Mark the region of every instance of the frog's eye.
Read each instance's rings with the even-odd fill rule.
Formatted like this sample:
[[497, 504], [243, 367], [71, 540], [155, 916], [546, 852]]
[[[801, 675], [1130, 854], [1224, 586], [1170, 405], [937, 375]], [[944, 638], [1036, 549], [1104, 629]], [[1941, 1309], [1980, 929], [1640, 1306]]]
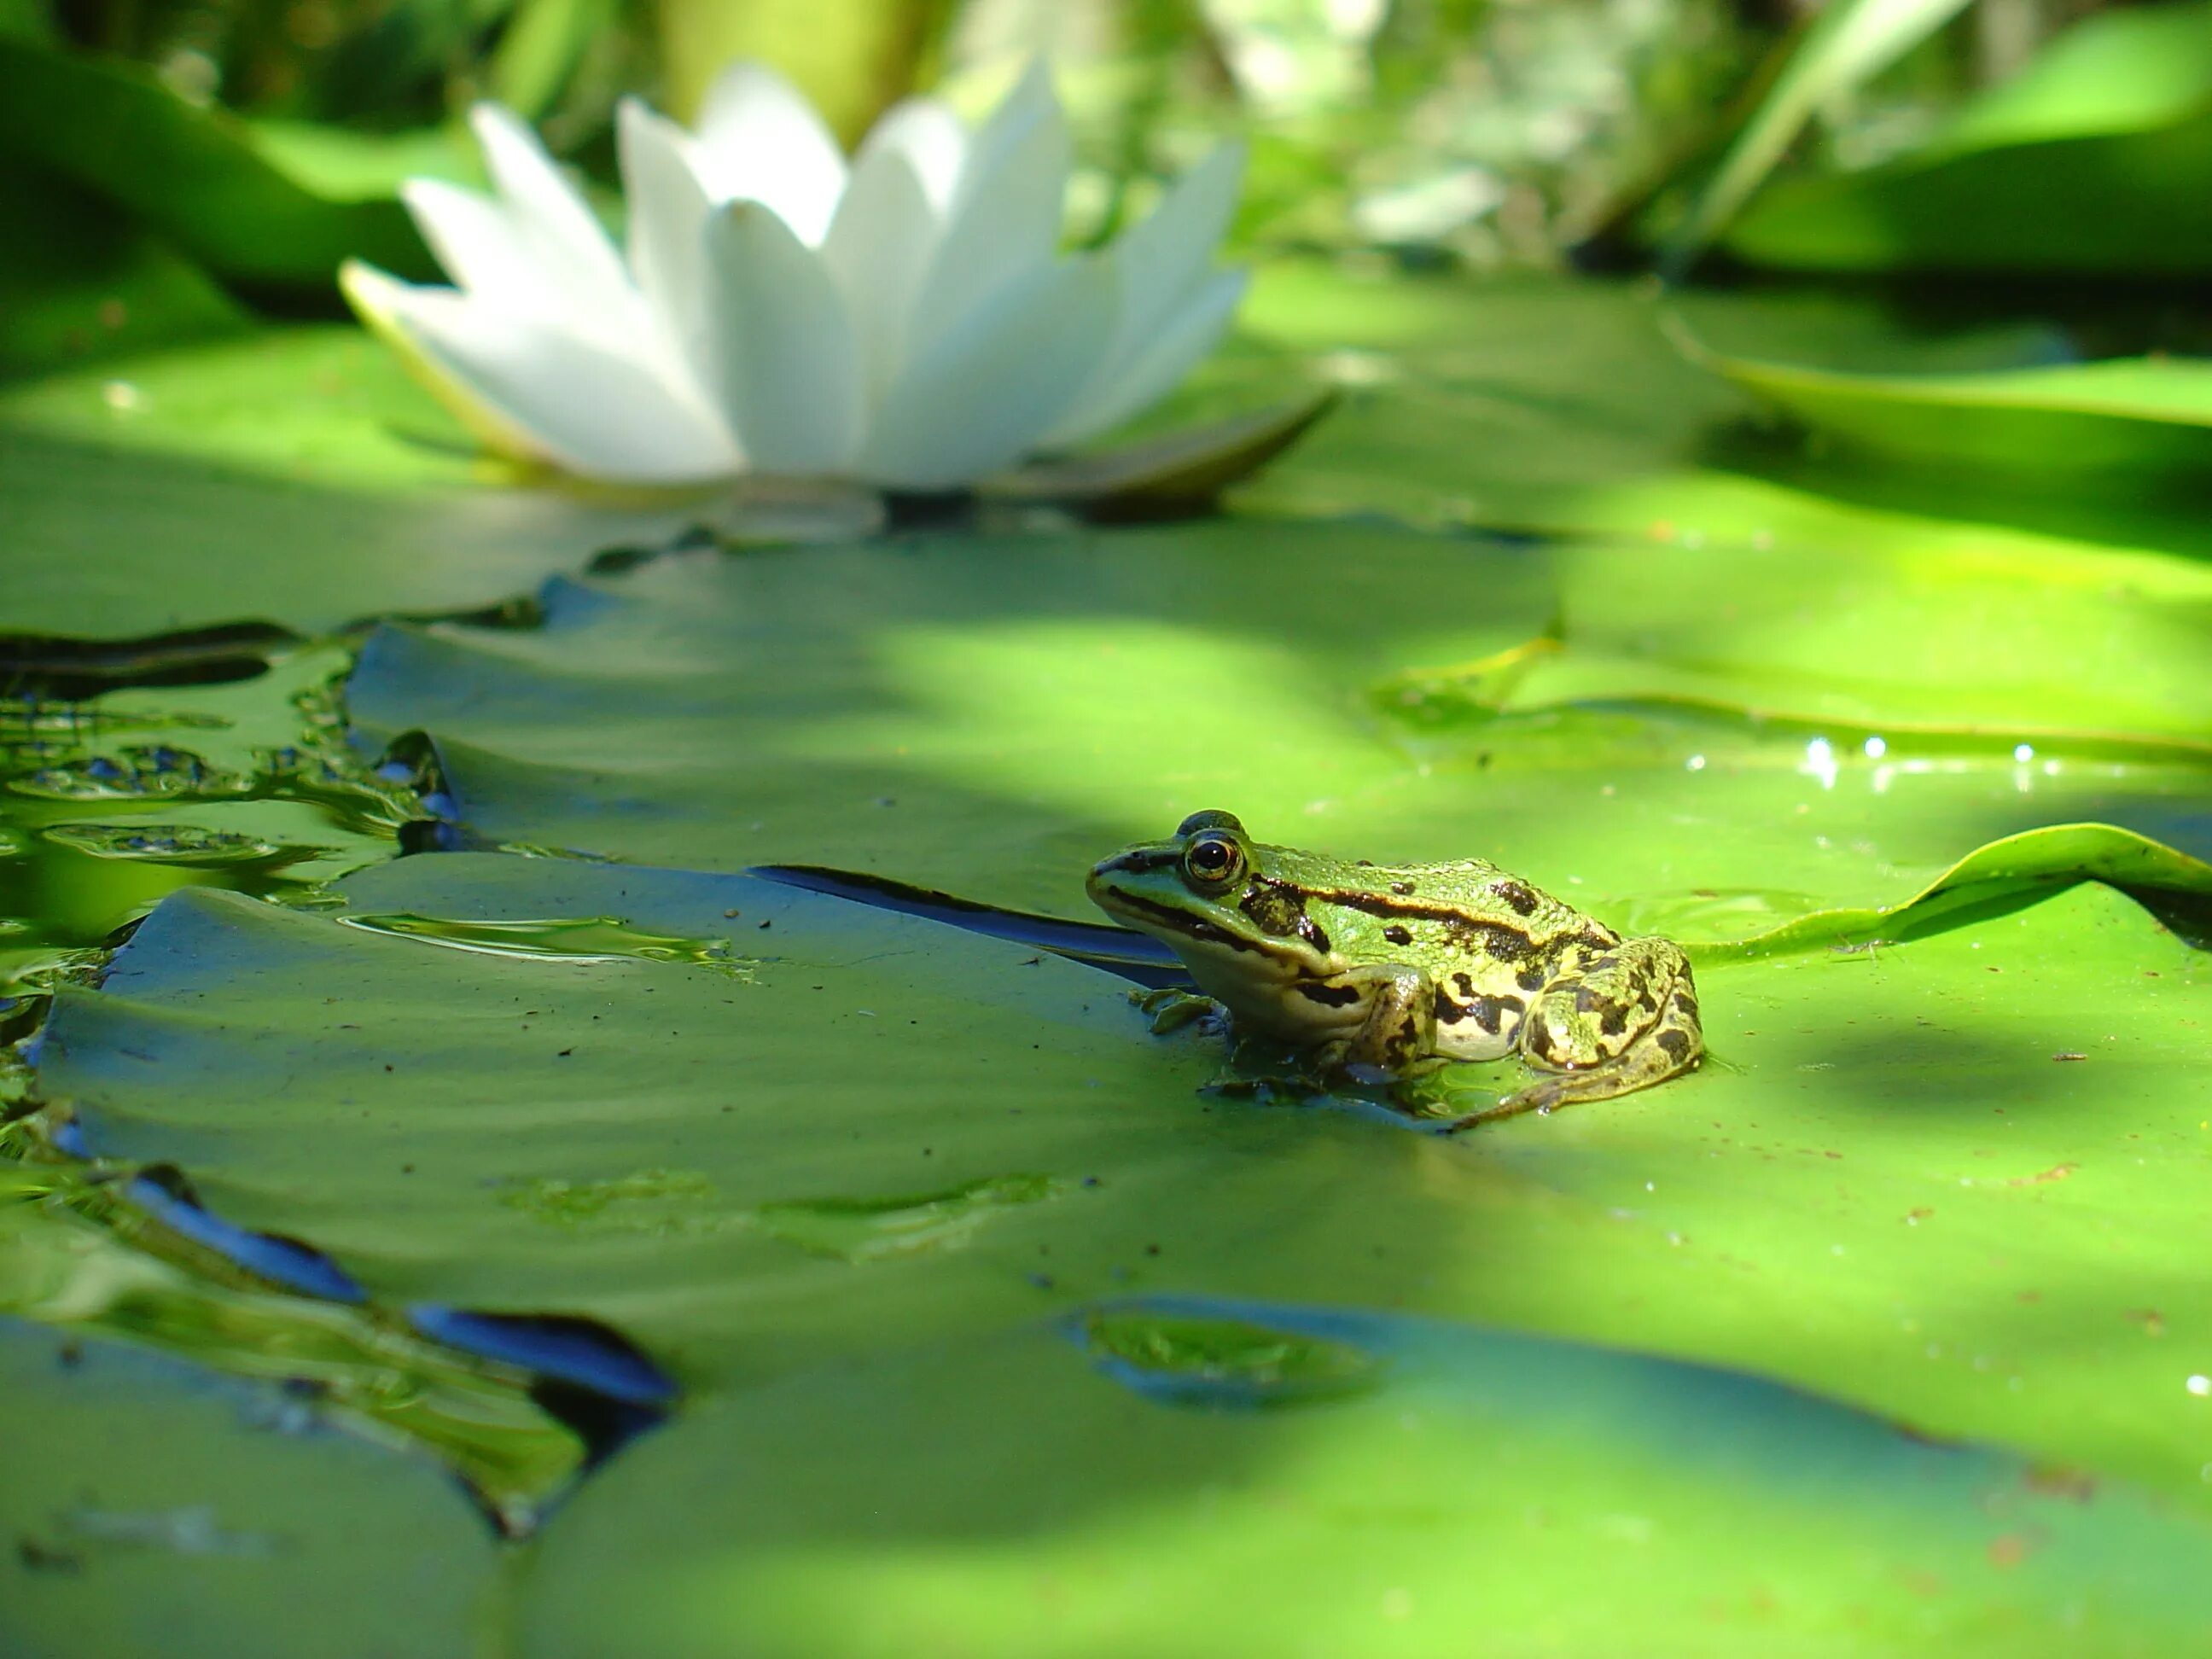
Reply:
[[1240, 843], [1231, 835], [1215, 832], [1202, 834], [1188, 843], [1184, 854], [1184, 870], [1189, 881], [1197, 885], [1217, 887], [1236, 879], [1244, 869], [1244, 855]]

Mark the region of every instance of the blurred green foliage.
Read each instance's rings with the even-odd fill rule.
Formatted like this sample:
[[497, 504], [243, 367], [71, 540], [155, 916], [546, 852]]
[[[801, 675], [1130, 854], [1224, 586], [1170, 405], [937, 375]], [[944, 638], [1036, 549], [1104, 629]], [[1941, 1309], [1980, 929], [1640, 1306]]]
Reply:
[[[1808, 34], [1809, 0], [4, 0], [0, 32], [24, 57], [19, 82], [58, 76], [100, 95], [26, 100], [0, 129], [0, 152], [46, 161], [164, 231], [221, 276], [327, 295], [336, 243], [420, 269], [396, 214], [368, 224], [362, 212], [410, 172], [466, 175], [472, 164], [455, 119], [475, 99], [496, 98], [537, 120], [555, 150], [611, 179], [614, 106], [629, 91], [687, 115], [719, 67], [740, 56], [774, 61], [808, 91], [848, 142], [898, 97], [929, 87], [978, 106], [1030, 52], [1051, 55], [1075, 120], [1081, 173], [1070, 210], [1073, 235], [1102, 236], [1146, 204], [1157, 183], [1229, 131], [1255, 144], [1243, 234], [1261, 246], [1372, 247], [1482, 264], [1554, 264], [1581, 246], [1638, 258], [1647, 228], [1671, 224], [1733, 139], [1771, 161], [1808, 115], [1795, 157], [1819, 172], [1855, 171], [1910, 151], [1979, 89], [2012, 76], [2046, 40], [2095, 7], [2078, 0], [1983, 0], [1890, 64], [1880, 51], [1823, 67], [1791, 52], [1844, 34], [1843, 15], [1883, 9], [1838, 0]], [[111, 82], [136, 94], [131, 167], [106, 166], [94, 114]], [[327, 215], [295, 213], [257, 168], [328, 202]], [[222, 202], [167, 189], [178, 167], [205, 185], [213, 166]], [[1923, 23], [1891, 34], [1904, 42], [1957, 7], [1918, 7]], [[287, 253], [240, 258], [234, 247], [274, 245]]]

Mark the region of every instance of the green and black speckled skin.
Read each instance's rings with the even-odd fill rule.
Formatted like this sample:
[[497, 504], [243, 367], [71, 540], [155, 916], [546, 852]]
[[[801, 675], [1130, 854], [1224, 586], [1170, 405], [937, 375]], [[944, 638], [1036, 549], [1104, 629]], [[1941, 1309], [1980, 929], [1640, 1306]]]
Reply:
[[[1226, 1007], [1239, 1027], [1310, 1049], [1323, 1064], [1399, 1075], [1439, 1060], [1492, 1060], [1515, 1053], [1545, 1073], [1481, 1119], [1605, 1097], [1650, 1085], [1695, 1066], [1703, 1049], [1692, 969], [1679, 946], [1662, 938], [1625, 940], [1601, 924], [1483, 860], [1391, 867], [1252, 842], [1231, 814], [1194, 813], [1172, 839], [1131, 846], [1096, 866], [1087, 884], [1092, 899], [1110, 915], [1164, 941], [1183, 959], [1200, 988]], [[1199, 839], [1236, 843], [1234, 877], [1209, 883], [1185, 856]]]

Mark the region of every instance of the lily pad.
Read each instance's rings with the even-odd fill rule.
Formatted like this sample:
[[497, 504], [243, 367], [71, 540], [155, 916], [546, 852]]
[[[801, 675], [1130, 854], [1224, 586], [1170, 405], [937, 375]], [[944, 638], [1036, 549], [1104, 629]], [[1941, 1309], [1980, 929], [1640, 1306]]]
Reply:
[[1432, 1653], [1479, 1639], [1502, 1650], [1609, 1650], [1632, 1607], [1640, 1650], [1745, 1654], [1821, 1648], [2008, 1654], [2062, 1626], [2089, 1650], [2186, 1642], [2205, 1612], [2197, 1586], [2207, 1523], [2135, 1492], [1982, 1448], [1932, 1443], [1835, 1404], [1720, 1370], [1385, 1314], [1181, 1297], [1108, 1304], [1047, 1330], [890, 1353], [870, 1364], [807, 1374], [715, 1402], [607, 1474], [550, 1539], [526, 1626], [535, 1650], [578, 1656], [634, 1643], [676, 1659], [716, 1654], [890, 1656], [940, 1642], [980, 1656], [1146, 1651]]
[[[659, 1650], [866, 1652], [941, 1627], [985, 1651], [1033, 1646], [1034, 1627], [1005, 1626], [1007, 1586], [1083, 1561], [1075, 1631], [1148, 1633], [1276, 1617], [1250, 1576], [1292, 1557], [1315, 1606], [1413, 1608], [1557, 1633], [1562, 1607], [1613, 1617], [1619, 1597], [1579, 1598], [1593, 1528], [1650, 1571], [1653, 1628], [1703, 1628], [1713, 1600], [1762, 1583], [1759, 1638], [1869, 1616], [1918, 1640], [2014, 1640], [2064, 1603], [2115, 1642], [2196, 1616], [2166, 1563], [2201, 1550], [2203, 1395], [2186, 1334], [2212, 1316], [2192, 1256], [2212, 967], [2115, 892], [2093, 886], [1881, 953], [1711, 966], [1701, 975], [1715, 1057], [1697, 1076], [1622, 1100], [1455, 1139], [1403, 1132], [1373, 1116], [1197, 1096], [1214, 1055], [1203, 1038], [1153, 1039], [1101, 975], [926, 923], [740, 878], [460, 854], [407, 860], [349, 880], [355, 907], [490, 921], [613, 914], [660, 938], [750, 931], [763, 970], [752, 986], [682, 961], [568, 962], [462, 952], [201, 892], [167, 900], [97, 992], [64, 992], [37, 1059], [45, 1092], [73, 1105], [94, 1149], [181, 1158], [235, 1224], [309, 1229], [374, 1293], [536, 1308], [550, 1297], [614, 1320], [685, 1377], [696, 1406], [582, 1490], [546, 1538], [557, 1560], [521, 1605], [535, 1646], [593, 1651], [616, 1617]], [[1419, 1323], [1473, 1321], [1754, 1372], [1815, 1394], [1629, 1355]], [[1176, 1523], [1204, 1487], [1231, 1522]], [[1929, 1435], [2003, 1441], [2017, 1455], [1930, 1446]], [[957, 1045], [917, 1036], [953, 1019]]]
[[470, 450], [410, 392], [402, 371], [372, 342], [351, 329], [263, 331], [223, 343], [129, 358], [17, 387], [0, 396], [0, 493], [9, 503], [0, 550], [10, 573], [10, 633], [123, 638], [252, 619], [316, 634], [386, 612], [434, 613], [493, 608], [610, 546], [662, 543], [696, 516], [683, 504], [601, 502], [480, 475]]
[[[923, 1343], [956, 1343], [1124, 1291], [1293, 1298], [1545, 1330], [1759, 1371], [1942, 1433], [1990, 1438], [2200, 1498], [2202, 1410], [2187, 1351], [2161, 1340], [2212, 1317], [2187, 1229], [2144, 1220], [2193, 1206], [2212, 1088], [2199, 1061], [2212, 1006], [2212, 960], [2094, 883], [1890, 949], [1706, 963], [1699, 976], [1713, 1057], [1697, 1075], [1617, 1101], [1448, 1139], [1382, 1115], [1200, 1097], [1221, 1047], [1197, 1032], [1156, 1039], [1110, 976], [1010, 944], [757, 880], [479, 854], [404, 859], [341, 884], [352, 911], [489, 923], [612, 915], [656, 938], [743, 939], [757, 977], [737, 983], [710, 962], [559, 960], [455, 950], [199, 890], [172, 896], [141, 928], [97, 992], [64, 989], [34, 1056], [43, 1095], [76, 1112], [88, 1151], [178, 1163], [232, 1224], [309, 1238], [378, 1298], [523, 1312], [559, 1308], [612, 1324], [702, 1397]], [[1496, 1098], [1498, 1067], [1457, 1067], [1447, 1085], [1467, 1109]], [[2109, 1239], [2136, 1240], [2116, 1276]]]
[[[2097, 819], [2200, 848], [2207, 702], [2197, 614], [2212, 576], [2136, 556], [2071, 568], [2024, 562], [2001, 581], [1989, 559], [1875, 556], [1813, 568], [1755, 550], [1668, 556], [1618, 545], [1508, 547], [1369, 526], [1230, 524], [1073, 537], [939, 538], [745, 556], [687, 555], [544, 592], [542, 631], [391, 626], [371, 638], [348, 690], [356, 728], [373, 750], [413, 728], [433, 733], [466, 830], [488, 839], [684, 868], [821, 864], [1015, 908], [1087, 918], [1080, 876], [1097, 857], [1208, 805], [1236, 810], [1260, 837], [1382, 858], [1488, 856], [1595, 908], [1759, 884], [1794, 893], [1793, 908], [1738, 921], [1762, 933], [1797, 914], [1913, 890], [1978, 844], [2058, 819]], [[1911, 667], [1893, 654], [1899, 638], [1945, 640]]]
[[9, 1545], [0, 1559], [0, 1643], [13, 1651], [173, 1654], [217, 1650], [248, 1659], [340, 1659], [362, 1652], [362, 1632], [411, 1655], [459, 1653], [498, 1570], [494, 1540], [459, 1489], [434, 1466], [313, 1427], [311, 1418], [275, 1383], [240, 1383], [167, 1358], [79, 1340], [0, 1320], [0, 1389], [10, 1405], [0, 1421], [0, 1449], [11, 1476], [0, 1488], [0, 1522]]
[[2212, 949], [2212, 865], [2146, 838], [2103, 824], [2069, 824], [2031, 830], [1978, 849], [1918, 893], [1896, 905], [1814, 913], [1749, 940], [1705, 946], [1706, 955], [1762, 955], [1795, 949], [1843, 947], [1869, 951], [1956, 925], [1961, 915], [1989, 915], [2033, 902], [2085, 880], [2098, 880], [2136, 897], [2179, 935], [2203, 948]]
[[1888, 376], [1699, 354], [1711, 368], [1796, 422], [1884, 458], [1912, 465], [1976, 467], [2027, 476], [2046, 489], [2054, 477], [2091, 482], [2113, 475], [2199, 489], [2212, 475], [2212, 365], [2172, 359], [2130, 359], [1957, 376]]
[[1384, 512], [1408, 522], [1540, 533], [1631, 537], [1659, 550], [1695, 554], [1723, 545], [1770, 550], [1783, 561], [1849, 558], [1867, 551], [2062, 556], [2084, 544], [2212, 555], [2212, 531], [2198, 505], [2130, 491], [2081, 502], [2039, 489], [1974, 487], [1971, 479], [1868, 464], [1863, 455], [1811, 453], [1802, 434], [1771, 434], [1768, 404], [1686, 362], [1671, 338], [1684, 331], [1728, 359], [1833, 365], [1881, 375], [1962, 375], [2050, 364], [2079, 354], [2032, 314], [2016, 326], [1996, 325], [1986, 305], [1972, 331], [1930, 330], [1864, 303], [1525, 277], [1480, 282], [1358, 276], [1290, 262], [1260, 273], [1241, 316], [1249, 350], [1221, 360], [1190, 394], [1198, 402], [1280, 394], [1292, 368], [1346, 386], [1343, 404], [1298, 446], [1231, 495], [1244, 509], [1312, 515]]

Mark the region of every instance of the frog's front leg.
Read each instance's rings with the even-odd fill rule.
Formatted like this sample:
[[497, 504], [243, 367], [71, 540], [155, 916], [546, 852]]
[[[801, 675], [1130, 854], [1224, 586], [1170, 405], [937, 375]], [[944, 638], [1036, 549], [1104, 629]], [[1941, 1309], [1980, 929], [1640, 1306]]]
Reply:
[[1344, 988], [1365, 997], [1367, 1013], [1340, 1053], [1330, 1057], [1355, 1076], [1367, 1073], [1394, 1077], [1407, 1074], [1437, 1055], [1436, 982], [1421, 969], [1397, 964], [1380, 964], [1348, 972], [1339, 982]]
[[1129, 992], [1129, 1000], [1149, 1017], [1150, 1029], [1154, 1035], [1164, 1035], [1219, 1012], [1219, 1005], [1211, 998], [1176, 986]]
[[1679, 945], [1664, 939], [1645, 937], [1590, 953], [1539, 992], [1520, 1030], [1517, 1046], [1530, 1066], [1555, 1074], [1526, 1086], [1498, 1104], [1451, 1125], [1453, 1129], [1532, 1110], [1548, 1111], [1564, 1104], [1606, 1098], [1651, 1085], [1692, 1068], [1704, 1053], [1698, 1006], [1690, 963]]

